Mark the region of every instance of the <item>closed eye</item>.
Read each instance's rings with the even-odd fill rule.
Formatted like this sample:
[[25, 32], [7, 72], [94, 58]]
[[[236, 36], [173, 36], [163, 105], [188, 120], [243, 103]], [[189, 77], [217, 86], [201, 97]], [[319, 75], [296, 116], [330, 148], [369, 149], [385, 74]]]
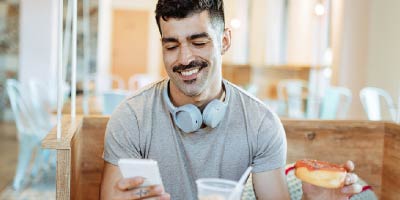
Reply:
[[177, 46], [169, 46], [164, 48], [167, 49], [169, 52], [169, 50], [173, 50], [177, 48]]
[[200, 47], [205, 45], [207, 43], [203, 42], [197, 42], [192, 44], [195, 46], [196, 46]]

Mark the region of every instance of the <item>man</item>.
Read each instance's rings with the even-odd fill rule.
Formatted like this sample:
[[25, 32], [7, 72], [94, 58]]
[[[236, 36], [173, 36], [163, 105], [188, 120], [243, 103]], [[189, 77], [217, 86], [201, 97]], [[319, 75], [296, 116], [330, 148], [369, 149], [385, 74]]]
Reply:
[[[107, 128], [104, 157], [105, 163], [101, 194], [102, 199], [144, 199], [154, 197], [161, 199], [188, 200], [197, 199], [195, 180], [199, 178], [214, 177], [237, 180], [249, 165], [253, 166], [253, 182], [257, 199], [289, 199], [288, 189], [285, 180], [284, 169], [286, 158], [286, 140], [284, 130], [279, 120], [265, 105], [222, 78], [222, 55], [229, 49], [231, 42], [231, 31], [225, 28], [223, 4], [223, 0], [159, 0], [156, 10], [156, 18], [161, 36], [164, 63], [169, 79], [158, 82], [142, 90], [123, 102], [113, 114]], [[119, 158], [155, 159], [159, 165], [164, 187], [158, 186], [140, 187], [144, 180], [140, 177], [123, 180], [117, 164]], [[353, 184], [358, 178], [354, 175], [350, 174], [343, 190], [328, 190], [304, 183], [305, 199], [345, 199], [350, 195], [359, 192], [361, 186]], [[349, 162], [348, 168], [353, 168]]]

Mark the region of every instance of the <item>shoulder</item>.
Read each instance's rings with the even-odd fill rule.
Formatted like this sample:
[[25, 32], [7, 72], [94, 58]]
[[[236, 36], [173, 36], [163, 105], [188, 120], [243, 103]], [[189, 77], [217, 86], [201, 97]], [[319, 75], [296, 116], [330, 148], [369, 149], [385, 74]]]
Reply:
[[250, 94], [241, 88], [234, 84], [228, 81], [224, 80], [226, 86], [231, 92], [231, 96], [230, 103], [235, 109], [239, 109], [239, 108], [243, 109], [247, 113], [248, 113], [252, 114], [253, 118], [257, 117], [261, 119], [266, 118], [268, 118], [275, 121], [277, 117], [265, 103], [260, 100], [256, 97]]
[[162, 91], [167, 83], [167, 79], [163, 79], [163, 80], [158, 81], [146, 86], [143, 88], [135, 92], [130, 96], [126, 99], [125, 103], [129, 106], [134, 107], [138, 105], [138, 106], [142, 106], [139, 104], [143, 102], [143, 101], [147, 101], [148, 102], [154, 99], [159, 97], [162, 93]]

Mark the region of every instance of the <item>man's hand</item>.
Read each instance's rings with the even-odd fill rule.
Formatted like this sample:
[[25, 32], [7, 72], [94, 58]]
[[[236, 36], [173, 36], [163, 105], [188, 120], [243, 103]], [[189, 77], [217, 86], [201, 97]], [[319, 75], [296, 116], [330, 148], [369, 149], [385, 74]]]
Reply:
[[105, 162], [103, 173], [101, 188], [101, 200], [128, 200], [147, 199], [151, 199], [170, 200], [170, 195], [166, 193], [161, 185], [155, 185], [146, 187], [142, 187], [143, 182], [145, 178], [139, 177], [123, 179], [118, 167], [107, 162]]
[[113, 192], [112, 199], [124, 200], [127, 199], [131, 200], [135, 199], [148, 199], [152, 197], [157, 197], [157, 199], [164, 200], [169, 200], [170, 198], [169, 194], [165, 193], [164, 192], [163, 188], [159, 185], [155, 185], [146, 187], [141, 187], [141, 183], [142, 185], [144, 181], [144, 178], [140, 177], [134, 177], [136, 178], [122, 179], [115, 184]]
[[[345, 186], [341, 188], [337, 189], [332, 189], [324, 188], [317, 186], [304, 182], [302, 182], [303, 195], [303, 199], [308, 200], [318, 199], [331, 200], [345, 200], [349, 199], [350, 196], [361, 192], [362, 188], [360, 184], [357, 183], [358, 177], [356, 174], [352, 173], [347, 173], [345, 180]], [[354, 163], [351, 161], [347, 161], [345, 165], [344, 166], [348, 172], [352, 172], [354, 169]]]

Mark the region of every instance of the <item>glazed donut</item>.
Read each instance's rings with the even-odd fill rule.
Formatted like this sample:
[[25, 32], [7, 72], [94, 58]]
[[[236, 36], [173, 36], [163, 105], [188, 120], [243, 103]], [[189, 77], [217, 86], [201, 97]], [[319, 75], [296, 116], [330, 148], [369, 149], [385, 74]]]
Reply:
[[295, 176], [305, 182], [322, 187], [327, 188], [338, 188], [343, 187], [347, 171], [343, 166], [338, 165], [322, 161], [303, 159], [305, 160], [300, 160], [295, 163]]

